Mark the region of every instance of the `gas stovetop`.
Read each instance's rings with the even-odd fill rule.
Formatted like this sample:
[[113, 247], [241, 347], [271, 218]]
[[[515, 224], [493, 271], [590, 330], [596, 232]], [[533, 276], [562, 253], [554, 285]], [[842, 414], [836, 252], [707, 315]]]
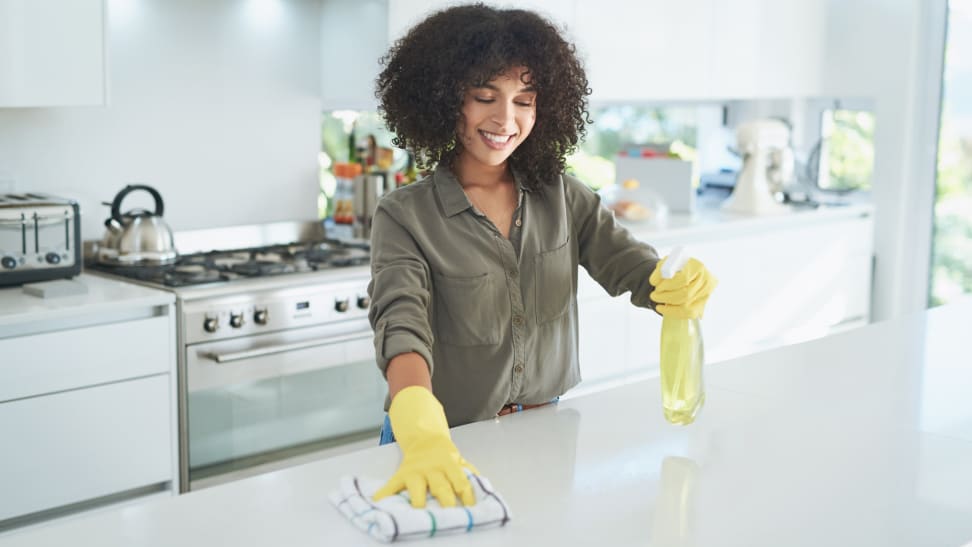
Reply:
[[95, 249], [86, 249], [85, 264], [86, 269], [129, 279], [145, 285], [173, 290], [190, 289], [206, 286], [233, 286], [243, 280], [266, 279], [271, 285], [271, 279], [286, 285], [286, 275], [340, 270], [344, 268], [369, 265], [370, 245], [367, 240], [340, 240], [326, 237], [321, 224], [316, 222], [286, 222], [280, 223], [176, 232], [174, 238], [179, 257], [173, 264], [130, 264], [118, 265], [99, 263]]
[[370, 255], [367, 243], [351, 243], [334, 240], [327, 240], [318, 242], [283, 244], [241, 249], [212, 251], [179, 256], [175, 263], [163, 265], [107, 265], [90, 260], [85, 267], [107, 273], [167, 287], [183, 287], [248, 278], [266, 277], [292, 273], [301, 273], [368, 264]]

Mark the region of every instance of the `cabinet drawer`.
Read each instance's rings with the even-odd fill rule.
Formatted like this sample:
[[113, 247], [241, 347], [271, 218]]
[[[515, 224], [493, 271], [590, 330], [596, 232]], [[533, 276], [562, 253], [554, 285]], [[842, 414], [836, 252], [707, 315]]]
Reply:
[[172, 316], [160, 316], [150, 318], [19, 337], [0, 340], [0, 402], [64, 390], [168, 372], [172, 367], [174, 349]]
[[136, 488], [172, 480], [172, 467], [169, 374], [0, 404], [0, 429], [3, 433], [3, 449], [0, 453], [0, 484], [4, 492], [0, 497], [0, 521], [18, 516]]

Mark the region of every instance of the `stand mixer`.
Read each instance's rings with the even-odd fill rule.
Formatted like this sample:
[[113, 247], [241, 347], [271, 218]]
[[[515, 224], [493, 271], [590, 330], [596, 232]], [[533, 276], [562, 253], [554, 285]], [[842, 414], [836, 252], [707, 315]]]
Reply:
[[781, 204], [777, 196], [782, 197], [783, 185], [792, 178], [794, 167], [794, 159], [792, 150], [789, 145], [790, 130], [783, 122], [775, 119], [757, 119], [740, 124], [737, 130], [737, 146], [743, 157], [743, 166], [739, 174], [732, 195], [721, 205], [724, 211], [745, 214], [779, 214], [791, 212], [789, 208]]

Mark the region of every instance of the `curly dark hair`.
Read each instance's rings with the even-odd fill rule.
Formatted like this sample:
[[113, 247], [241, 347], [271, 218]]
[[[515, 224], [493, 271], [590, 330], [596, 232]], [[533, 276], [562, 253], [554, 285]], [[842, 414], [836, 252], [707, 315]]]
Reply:
[[586, 134], [585, 124], [590, 123], [587, 96], [591, 93], [586, 75], [573, 44], [567, 42], [553, 24], [534, 12], [517, 9], [495, 9], [479, 3], [452, 7], [431, 14], [395, 43], [381, 61], [383, 68], [376, 81], [376, 97], [388, 128], [397, 135], [393, 141], [396, 146], [413, 150], [424, 168], [441, 162], [451, 166], [457, 154], [456, 130], [465, 90], [483, 85], [514, 66], [524, 66], [529, 72], [530, 83], [537, 92], [536, 121], [531, 134], [510, 156], [509, 164], [525, 176], [523, 183], [527, 190], [539, 190], [544, 183], [552, 183], [564, 169], [565, 158]]

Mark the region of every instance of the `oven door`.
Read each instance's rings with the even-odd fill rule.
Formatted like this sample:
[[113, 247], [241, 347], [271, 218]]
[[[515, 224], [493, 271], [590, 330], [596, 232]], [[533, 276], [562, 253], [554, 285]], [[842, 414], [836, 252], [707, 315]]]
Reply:
[[376, 443], [383, 415], [383, 403], [388, 388], [375, 363], [372, 331], [366, 319], [187, 346], [186, 353], [188, 435], [182, 439], [188, 442], [190, 483], [239, 470], [320, 450], [373, 435]]

